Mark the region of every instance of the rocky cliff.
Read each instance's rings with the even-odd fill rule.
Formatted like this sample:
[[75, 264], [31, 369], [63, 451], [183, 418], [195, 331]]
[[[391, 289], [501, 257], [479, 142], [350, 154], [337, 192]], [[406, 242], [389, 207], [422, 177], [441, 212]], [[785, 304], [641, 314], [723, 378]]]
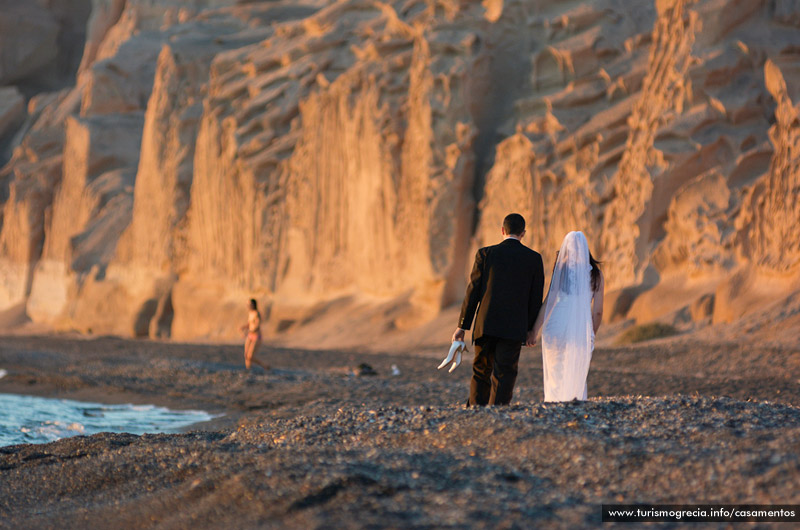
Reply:
[[459, 300], [475, 248], [496, 242], [503, 215], [516, 210], [528, 219], [527, 243], [551, 261], [565, 232], [583, 229], [606, 272], [609, 322], [666, 320], [688, 328], [738, 320], [749, 313], [787, 307], [778, 319], [791, 318], [800, 286], [799, 194], [800, 5], [790, 0], [483, 0], [338, 0], [238, 2], [231, 0], [76, 0], [66, 4], [39, 0], [0, 11], [0, 60], [0, 254], [0, 311], [21, 310], [35, 321], [86, 332], [176, 338], [223, 337], [233, 334], [247, 298], [260, 299], [271, 332], [295, 329], [353, 306], [378, 308], [370, 321], [380, 330], [415, 328]]

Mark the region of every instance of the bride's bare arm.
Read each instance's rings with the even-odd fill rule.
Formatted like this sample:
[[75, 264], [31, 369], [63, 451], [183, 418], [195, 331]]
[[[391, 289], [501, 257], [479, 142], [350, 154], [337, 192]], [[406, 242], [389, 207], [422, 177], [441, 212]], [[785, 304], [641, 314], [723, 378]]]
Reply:
[[526, 346], [535, 346], [537, 338], [541, 329], [543, 322], [544, 318], [544, 314], [547, 306], [547, 300], [549, 296], [549, 291], [548, 294], [545, 298], [543, 302], [535, 322], [532, 329], [528, 332], [528, 336], [526, 342]]
[[543, 302], [533, 328], [535, 338], [541, 330], [543, 323], [545, 313], [549, 296], [549, 291]]
[[594, 331], [596, 334], [602, 322], [604, 297], [604, 276], [601, 270], [597, 288], [593, 294], [592, 307], [592, 319]]

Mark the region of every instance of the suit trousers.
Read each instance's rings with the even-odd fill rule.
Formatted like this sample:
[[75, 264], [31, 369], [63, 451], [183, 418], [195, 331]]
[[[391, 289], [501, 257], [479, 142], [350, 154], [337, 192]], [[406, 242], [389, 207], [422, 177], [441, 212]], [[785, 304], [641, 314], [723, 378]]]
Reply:
[[518, 372], [518, 364], [522, 343], [518, 340], [511, 340], [488, 336], [484, 336], [475, 340], [475, 353], [468, 405], [504, 405], [510, 403], [513, 393], [514, 387]]

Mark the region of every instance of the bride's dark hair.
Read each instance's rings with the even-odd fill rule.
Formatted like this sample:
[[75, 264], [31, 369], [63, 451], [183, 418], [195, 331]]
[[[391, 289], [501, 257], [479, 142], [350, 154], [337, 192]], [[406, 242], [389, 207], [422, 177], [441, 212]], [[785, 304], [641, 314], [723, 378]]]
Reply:
[[591, 274], [591, 281], [592, 291], [597, 290], [600, 279], [600, 275], [601, 271], [599, 266], [602, 262], [595, 260], [590, 251], [589, 256], [589, 260], [592, 267]]

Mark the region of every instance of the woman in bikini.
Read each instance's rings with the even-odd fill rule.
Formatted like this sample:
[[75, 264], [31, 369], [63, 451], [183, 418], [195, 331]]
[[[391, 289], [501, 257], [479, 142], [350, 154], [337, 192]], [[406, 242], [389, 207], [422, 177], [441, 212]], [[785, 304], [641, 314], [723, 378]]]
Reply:
[[260, 326], [261, 322], [261, 316], [257, 307], [257, 303], [255, 299], [250, 299], [249, 304], [248, 322], [241, 329], [243, 333], [247, 333], [244, 348], [244, 352], [245, 366], [248, 371], [251, 367], [251, 363], [255, 363], [265, 370], [269, 370], [269, 366], [256, 359], [255, 355], [262, 341]]

